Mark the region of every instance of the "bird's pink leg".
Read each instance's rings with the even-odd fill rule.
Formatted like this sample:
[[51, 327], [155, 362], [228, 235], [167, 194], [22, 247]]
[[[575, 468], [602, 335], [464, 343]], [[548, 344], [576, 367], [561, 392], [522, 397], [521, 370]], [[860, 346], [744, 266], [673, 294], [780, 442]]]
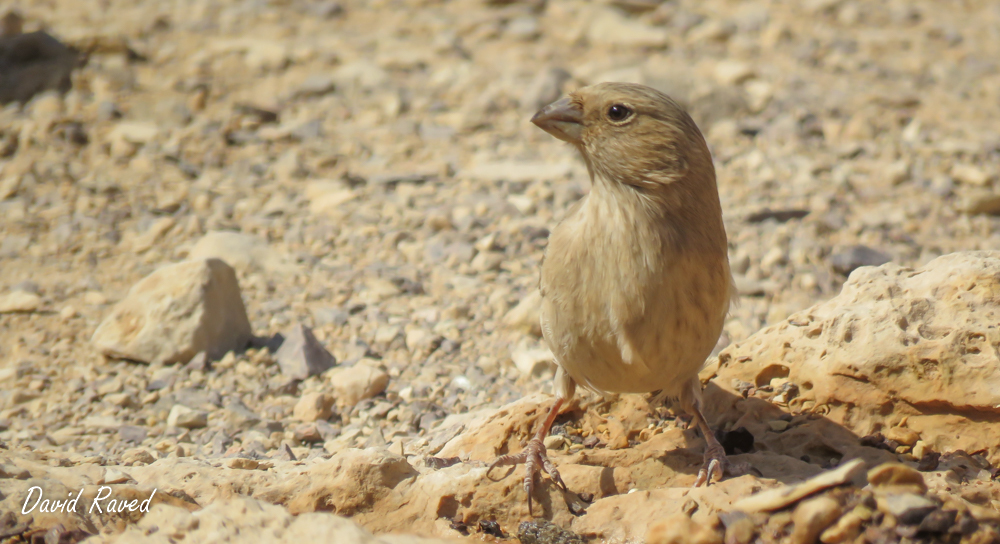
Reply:
[[717, 439], [703, 414], [701, 407], [701, 382], [695, 377], [679, 400], [682, 408], [692, 416], [695, 424], [706, 440], [706, 447], [703, 459], [703, 464], [697, 476], [694, 487], [699, 487], [722, 479], [727, 471], [745, 472], [749, 468], [741, 466], [737, 467], [731, 466], [723, 447]]
[[561, 407], [566, 399], [558, 397], [548, 413], [545, 419], [532, 438], [520, 453], [501, 456], [492, 463], [487, 470], [487, 476], [494, 467], [525, 463], [526, 474], [524, 480], [524, 488], [527, 493], [529, 514], [533, 517], [532, 506], [532, 495], [536, 476], [543, 471], [562, 489], [566, 492], [567, 488], [554, 464], [548, 459], [544, 439], [548, 435]]
[[722, 479], [729, 463], [722, 445], [715, 437], [713, 432], [698, 406], [696, 404], [692, 413], [696, 424], [706, 440], [706, 447], [704, 455], [704, 463], [698, 474], [694, 487], [699, 487]]

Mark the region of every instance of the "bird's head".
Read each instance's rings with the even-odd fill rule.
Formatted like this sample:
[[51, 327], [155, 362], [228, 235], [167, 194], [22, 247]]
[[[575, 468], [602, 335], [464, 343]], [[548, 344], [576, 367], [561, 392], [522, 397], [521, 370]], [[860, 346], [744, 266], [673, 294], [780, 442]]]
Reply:
[[[557, 138], [574, 144], [580, 151], [595, 177], [613, 184], [622, 184], [646, 191], [655, 191], [669, 186], [682, 179], [693, 178], [694, 182], [716, 184], [710, 153], [701, 133], [689, 115], [667, 95], [648, 86], [622, 83], [603, 83], [580, 89], [541, 109], [531, 120], [534, 124]], [[701, 175], [691, 176], [697, 170]]]

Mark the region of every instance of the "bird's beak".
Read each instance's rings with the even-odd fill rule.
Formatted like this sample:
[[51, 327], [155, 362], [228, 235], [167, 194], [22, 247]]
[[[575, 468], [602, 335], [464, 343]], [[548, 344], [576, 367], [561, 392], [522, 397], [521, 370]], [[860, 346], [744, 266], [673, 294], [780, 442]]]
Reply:
[[544, 107], [532, 117], [531, 122], [560, 140], [579, 145], [581, 141], [583, 129], [583, 111], [571, 101], [569, 97], [565, 97]]

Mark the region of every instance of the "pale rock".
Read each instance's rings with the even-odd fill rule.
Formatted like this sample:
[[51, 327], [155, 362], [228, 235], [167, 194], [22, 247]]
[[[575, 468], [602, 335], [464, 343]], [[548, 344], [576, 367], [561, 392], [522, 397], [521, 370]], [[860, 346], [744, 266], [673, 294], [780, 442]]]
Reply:
[[744, 62], [731, 60], [722, 60], [714, 67], [714, 76], [719, 85], [730, 86], [741, 84], [755, 76], [755, 72], [752, 66]]
[[336, 363], [336, 359], [316, 338], [311, 329], [303, 325], [299, 324], [290, 331], [274, 356], [280, 367], [283, 375], [293, 379], [304, 380], [310, 376], [319, 374], [333, 367]]
[[98, 327], [91, 339], [100, 352], [108, 356], [146, 362], [186, 362], [203, 350], [214, 360], [227, 352], [244, 348], [251, 337], [250, 326], [234, 270], [219, 259], [206, 259], [173, 264], [162, 267], [134, 285]]
[[968, 164], [957, 164], [952, 167], [951, 172], [952, 177], [957, 181], [964, 184], [976, 186], [985, 186], [989, 184], [990, 179], [990, 175], [982, 169], [974, 165]]
[[384, 325], [377, 328], [373, 337], [373, 342], [376, 344], [388, 344], [395, 340], [399, 336], [402, 329], [399, 325]]
[[7, 313], [28, 313], [36, 311], [41, 307], [42, 301], [41, 297], [34, 293], [20, 290], [16, 290], [0, 297], [0, 314]]
[[434, 348], [436, 344], [439, 345], [443, 338], [422, 327], [411, 327], [406, 330], [405, 335], [405, 343], [407, 348], [412, 352], [427, 352]]
[[545, 437], [543, 441], [544, 446], [548, 450], [558, 450], [568, 446], [570, 441], [564, 436], [558, 435], [550, 435]]
[[167, 425], [171, 427], [179, 427], [193, 429], [206, 427], [208, 423], [208, 415], [206, 411], [195, 410], [179, 404], [175, 404], [171, 409], [167, 418]]
[[6, 366], [1, 368], [0, 369], [0, 383], [2, 383], [11, 380], [15, 380], [23, 376], [27, 368], [20, 366]]
[[776, 432], [780, 432], [784, 431], [789, 428], [789, 424], [787, 421], [778, 419], [779, 420], [772, 420], [768, 422], [769, 427]]
[[[1000, 340], [994, 324], [1000, 314], [1000, 303], [993, 294], [1000, 291], [1000, 252], [980, 251], [944, 255], [915, 270], [889, 263], [878, 267], [861, 267], [852, 273], [838, 296], [800, 312], [729, 347], [720, 354], [719, 368], [711, 372], [722, 389], [735, 380], [754, 383], [780, 375], [801, 386], [798, 401], [807, 407], [823, 408], [825, 418], [863, 437], [889, 427], [886, 414], [896, 417], [908, 416], [907, 426], [934, 451], [985, 451], [991, 462], [1000, 462], [1000, 453], [992, 446], [1000, 442], [1000, 426], [980, 416], [969, 418], [968, 413], [991, 414], [1000, 411], [1000, 357], [994, 347]], [[924, 411], [921, 406], [935, 406], [933, 411]]]
[[477, 251], [484, 252], [493, 250], [497, 249], [496, 240], [496, 232], [490, 232], [490, 233], [476, 241], [476, 242], [473, 246]]
[[990, 189], [982, 188], [978, 188], [961, 193], [961, 198], [957, 204], [957, 209], [969, 215], [990, 214], [995, 215], [1000, 213], [1000, 194]]
[[82, 422], [85, 427], [96, 429], [116, 429], [122, 426], [122, 422], [112, 416], [91, 415], [84, 418]]
[[58, 445], [63, 446], [71, 442], [84, 433], [84, 430], [76, 427], [63, 427], [63, 428], [47, 433], [47, 438]]
[[328, 378], [334, 391], [336, 401], [338, 405], [350, 407], [356, 404], [363, 399], [370, 398], [384, 391], [389, 382], [389, 375], [381, 369], [359, 362], [353, 366], [328, 373]]
[[857, 513], [855, 509], [845, 514], [835, 523], [822, 532], [820, 536], [820, 541], [824, 544], [838, 544], [849, 541], [855, 538], [860, 532], [861, 527], [865, 520], [862, 516]]
[[891, 427], [885, 431], [885, 437], [890, 440], [893, 440], [903, 445], [914, 446], [921, 436], [911, 429], [903, 427]]
[[114, 378], [106, 381], [97, 386], [96, 391], [98, 395], [106, 395], [120, 392], [124, 386], [123, 380], [119, 377]]
[[523, 215], [532, 215], [536, 210], [536, 206], [535, 199], [526, 195], [508, 195], [506, 201], [513, 206]]
[[744, 88], [747, 95], [747, 104], [750, 110], [755, 113], [761, 112], [770, 102], [774, 95], [774, 86], [768, 82], [755, 79], [746, 82]]
[[540, 313], [542, 302], [542, 296], [540, 291], [536, 289], [523, 298], [516, 306], [507, 312], [503, 319], [503, 324], [507, 327], [512, 329], [519, 330], [537, 337], [541, 337]]
[[350, 189], [337, 189], [321, 193], [310, 199], [309, 206], [310, 213], [319, 214], [343, 213], [344, 209], [344, 205], [358, 197], [356, 192]]
[[84, 292], [82, 297], [85, 304], [92, 306], [100, 306], [107, 304], [108, 300], [106, 296], [99, 291], [87, 290], [89, 291]]
[[230, 266], [241, 272], [256, 270], [279, 274], [291, 274], [298, 271], [298, 267], [285, 255], [278, 252], [269, 246], [266, 240], [253, 235], [227, 231], [210, 231], [201, 238], [191, 249], [188, 256], [188, 260], [208, 259], [212, 258], [220, 259]]
[[786, 253], [781, 247], [773, 247], [761, 258], [760, 265], [761, 269], [767, 271], [772, 269], [776, 266], [786, 263], [788, 258]]
[[150, 143], [156, 139], [160, 133], [159, 127], [154, 123], [148, 122], [124, 121], [118, 123], [112, 130], [108, 137], [111, 142], [120, 141], [141, 145]]
[[507, 35], [519, 40], [524, 40], [528, 41], [536, 39], [539, 35], [539, 24], [536, 17], [526, 16], [513, 19], [509, 21], [505, 30]]
[[390, 77], [388, 72], [374, 63], [367, 60], [358, 60], [358, 61], [347, 63], [340, 66], [331, 73], [334, 81], [338, 87], [356, 87], [364, 89], [372, 89], [383, 88], [388, 82]]
[[96, 544], [122, 544], [139, 541], [155, 544], [166, 544], [179, 541], [190, 542], [244, 542], [249, 534], [273, 544], [300, 544], [304, 542], [335, 542], [339, 544], [447, 544], [455, 541], [451, 540], [394, 535], [375, 536], [350, 519], [326, 512], [311, 512], [293, 516], [285, 507], [246, 497], [234, 497], [209, 503], [205, 508], [191, 512], [188, 508], [157, 503], [136, 523], [130, 525], [122, 532], [111, 532], [90, 538]]
[[363, 293], [364, 302], [377, 302], [386, 300], [398, 296], [401, 292], [399, 286], [389, 280], [381, 278], [371, 278], [365, 282], [365, 289]]
[[515, 349], [511, 355], [511, 359], [515, 366], [524, 376], [533, 377], [538, 377], [546, 372], [553, 371], [555, 367], [555, 359], [553, 354], [548, 348], [540, 348], [536, 349]]
[[147, 465], [155, 462], [156, 459], [150, 452], [143, 448], [132, 448], [122, 453], [121, 462], [123, 466], [128, 466]]
[[116, 484], [127, 483], [134, 480], [126, 473], [114, 467], [107, 467], [104, 472], [103, 481], [104, 484]]
[[104, 397], [104, 400], [115, 406], [126, 407], [132, 405], [134, 400], [131, 394], [124, 392], [116, 393], [109, 394]]
[[273, 70], [283, 68], [289, 61], [289, 49], [287, 44], [278, 40], [253, 39], [247, 48], [245, 54], [244, 59], [248, 67], [254, 70]]
[[131, 239], [131, 249], [137, 253], [143, 253], [151, 249], [177, 222], [171, 217], [163, 217], [154, 221], [145, 232], [135, 236]]
[[480, 273], [499, 270], [505, 259], [504, 253], [489, 251], [484, 251], [478, 253], [473, 259], [470, 264], [471, 268], [475, 271]]
[[919, 493], [925, 493], [928, 488], [923, 476], [920, 472], [906, 465], [899, 463], [885, 463], [870, 470], [867, 476], [868, 481], [873, 487], [898, 486], [912, 486], [917, 489]]
[[336, 83], [331, 75], [323, 73], [311, 74], [297, 86], [293, 94], [295, 98], [304, 97], [313, 97], [325, 95], [334, 91], [336, 87]]
[[293, 410], [293, 418], [306, 422], [313, 422], [319, 420], [327, 420], [332, 414], [332, 407], [335, 400], [325, 393], [314, 392], [303, 395], [296, 404]]
[[827, 496], [820, 496], [804, 502], [798, 505], [793, 514], [794, 529], [790, 537], [790, 542], [797, 544], [814, 544], [821, 533], [838, 519], [842, 511], [840, 504], [835, 500]]
[[270, 171], [277, 182], [284, 185], [292, 183], [294, 179], [302, 175], [306, 172], [305, 168], [301, 160], [301, 152], [297, 149], [290, 149], [281, 155], [271, 166]]
[[900, 159], [889, 164], [884, 167], [881, 175], [885, 183], [891, 186], [896, 186], [908, 180], [911, 174], [911, 166], [909, 161], [905, 159]]
[[7, 176], [7, 177], [0, 179], [0, 201], [2, 201], [13, 196], [17, 193], [20, 183], [20, 176]]
[[773, 282], [766, 280], [757, 280], [751, 279], [741, 274], [734, 274], [734, 283], [739, 294], [745, 296], [763, 296], [774, 291], [778, 288]]
[[832, 470], [820, 474], [803, 482], [789, 486], [768, 490], [742, 499], [733, 504], [733, 508], [747, 512], [772, 511], [791, 505], [808, 496], [828, 488], [844, 484], [852, 481], [864, 471], [865, 463], [862, 459], [853, 459]]

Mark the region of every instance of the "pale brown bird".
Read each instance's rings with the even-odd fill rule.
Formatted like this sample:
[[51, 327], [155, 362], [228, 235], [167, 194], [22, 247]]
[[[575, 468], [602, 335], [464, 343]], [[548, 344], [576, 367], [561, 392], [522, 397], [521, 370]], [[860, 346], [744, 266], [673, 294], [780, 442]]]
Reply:
[[663, 392], [690, 414], [707, 442], [703, 465], [696, 479], [696, 487], [722, 477], [727, 465], [724, 450], [711, 431], [701, 409], [701, 386], [697, 375], [718, 340], [734, 291], [728, 260], [727, 243], [711, 154], [699, 129], [689, 115], [667, 95], [641, 84], [605, 83], [578, 90], [540, 110], [531, 121], [550, 134], [578, 147], [590, 174], [593, 190], [576, 204], [552, 232], [541, 271], [540, 288], [542, 294], [541, 329], [558, 365], [555, 403], [522, 453], [500, 457], [490, 467], [526, 463], [525, 488], [531, 513], [533, 481], [541, 469], [565, 489], [556, 467], [547, 457], [543, 443], [562, 404], [574, 395], [577, 384], [598, 394]]

